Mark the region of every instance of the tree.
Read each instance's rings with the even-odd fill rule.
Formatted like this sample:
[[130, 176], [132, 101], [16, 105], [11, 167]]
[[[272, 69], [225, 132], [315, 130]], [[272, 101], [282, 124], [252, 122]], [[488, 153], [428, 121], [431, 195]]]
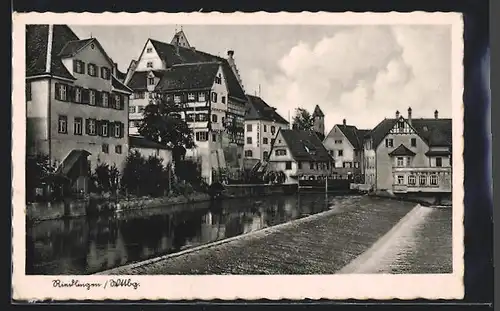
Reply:
[[293, 128], [303, 130], [312, 130], [313, 128], [314, 123], [314, 119], [310, 113], [306, 109], [302, 108], [296, 108], [295, 112], [295, 116], [293, 117], [292, 126]]
[[152, 100], [149, 105], [145, 108], [143, 121], [139, 129], [139, 133], [146, 138], [151, 140], [173, 148], [172, 151], [173, 161], [175, 162], [183, 158], [186, 152], [186, 148], [192, 148], [195, 146], [193, 138], [193, 133], [186, 121], [181, 119], [179, 113], [183, 108], [181, 104], [178, 104], [171, 100], [168, 100], [164, 95], [158, 99]]
[[37, 188], [41, 186], [44, 179], [51, 175], [55, 172], [55, 166], [50, 160], [48, 155], [44, 154], [37, 154], [32, 156], [28, 155], [26, 159], [26, 195], [28, 200], [34, 199], [35, 192]]

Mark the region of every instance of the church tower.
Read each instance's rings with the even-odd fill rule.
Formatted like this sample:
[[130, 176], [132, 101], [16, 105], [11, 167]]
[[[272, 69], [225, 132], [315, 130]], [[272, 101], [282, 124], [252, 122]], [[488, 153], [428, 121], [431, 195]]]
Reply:
[[320, 139], [323, 140], [325, 136], [325, 126], [324, 119], [325, 115], [324, 114], [318, 105], [317, 104], [312, 115], [314, 121], [313, 126], [314, 131], [315, 131]]

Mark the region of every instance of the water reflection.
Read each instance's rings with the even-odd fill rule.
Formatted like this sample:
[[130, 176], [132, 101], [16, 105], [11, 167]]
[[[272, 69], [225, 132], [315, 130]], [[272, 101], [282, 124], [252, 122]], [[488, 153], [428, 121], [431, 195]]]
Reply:
[[332, 204], [322, 195], [304, 195], [302, 196], [291, 196], [269, 197], [256, 199], [229, 200], [221, 202], [192, 204], [175, 208], [169, 207], [122, 213], [109, 217], [65, 219], [40, 222], [27, 228], [27, 251], [26, 274], [88, 274], [108, 269], [128, 263], [178, 251], [214, 241], [243, 234], [326, 210]]

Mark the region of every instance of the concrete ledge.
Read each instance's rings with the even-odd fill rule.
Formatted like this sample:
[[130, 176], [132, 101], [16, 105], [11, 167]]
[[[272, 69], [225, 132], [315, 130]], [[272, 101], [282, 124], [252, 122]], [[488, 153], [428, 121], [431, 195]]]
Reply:
[[286, 228], [313, 221], [320, 218], [325, 217], [336, 212], [334, 208], [326, 211], [315, 214], [273, 226], [265, 228], [244, 234], [198, 246], [178, 252], [157, 257], [147, 260], [129, 264], [115, 268], [96, 273], [95, 275], [109, 275], [120, 274], [120, 271], [126, 270], [125, 271], [149, 265], [161, 261], [167, 260], [171, 258], [177, 257], [194, 252], [239, 240], [251, 238], [261, 238]]

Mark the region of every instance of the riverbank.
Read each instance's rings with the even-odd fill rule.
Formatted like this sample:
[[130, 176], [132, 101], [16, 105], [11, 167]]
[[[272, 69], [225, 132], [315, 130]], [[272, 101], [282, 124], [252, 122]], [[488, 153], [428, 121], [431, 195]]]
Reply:
[[376, 192], [369, 193], [368, 196], [381, 198], [414, 203], [429, 207], [450, 208], [452, 207], [452, 203], [451, 194], [441, 194], [440, 200], [437, 199], [437, 194], [424, 194], [416, 193], [412, 195], [408, 194], [400, 194], [396, 195], [387, 191], [374, 191]]
[[403, 202], [395, 206], [393, 201], [367, 197], [360, 197], [355, 200], [332, 205], [328, 211], [245, 234], [144, 261], [126, 265], [99, 273], [106, 275], [199, 274], [328, 274], [337, 272], [366, 251], [400, 221], [415, 205], [409, 202]]
[[[91, 199], [81, 200], [70, 200], [54, 202], [28, 203], [26, 210], [27, 222], [36, 222], [66, 218], [71, 218], [110, 213], [123, 212], [150, 208], [167, 207], [211, 201], [211, 197], [205, 193], [196, 192], [188, 195], [167, 196], [156, 198], [148, 197], [108, 198]], [[296, 193], [296, 185], [240, 184], [242, 185], [227, 185], [224, 193], [221, 199], [224, 200], [244, 198], [250, 198], [282, 194], [287, 195]]]

